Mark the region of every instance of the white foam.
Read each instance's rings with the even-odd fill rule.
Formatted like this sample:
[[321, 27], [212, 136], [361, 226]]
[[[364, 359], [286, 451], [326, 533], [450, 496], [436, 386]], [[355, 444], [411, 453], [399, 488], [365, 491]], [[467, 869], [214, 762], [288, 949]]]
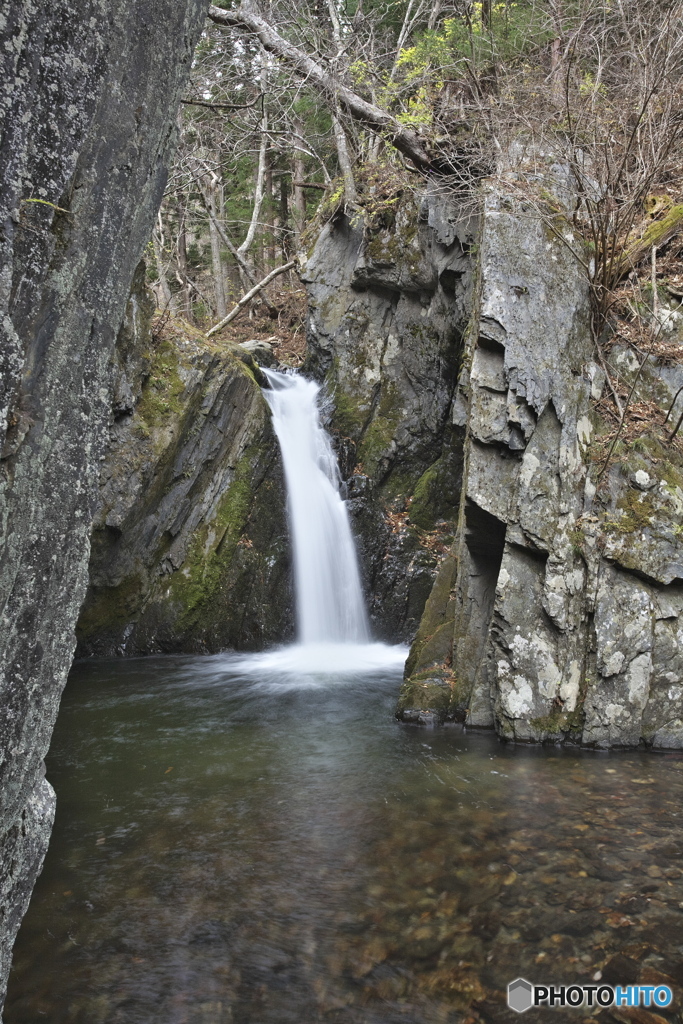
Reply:
[[324, 677], [357, 675], [402, 670], [409, 648], [400, 645], [394, 646], [378, 643], [359, 644], [343, 643], [313, 643], [309, 644], [295, 644], [231, 660], [230, 668], [249, 675], [312, 675]]

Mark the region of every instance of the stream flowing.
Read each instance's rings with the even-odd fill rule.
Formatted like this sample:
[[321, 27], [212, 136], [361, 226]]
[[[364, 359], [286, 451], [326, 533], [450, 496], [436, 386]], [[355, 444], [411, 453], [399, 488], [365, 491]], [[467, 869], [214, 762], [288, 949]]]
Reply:
[[[232, 654], [80, 662], [71, 671], [47, 762], [59, 802], [51, 846], [16, 946], [4, 1024], [330, 1024], [510, 1024], [519, 1017], [505, 1007], [506, 984], [520, 975], [536, 983], [661, 983], [683, 988], [683, 756], [513, 747], [454, 726], [432, 732], [399, 725], [393, 716], [406, 650], [370, 641], [352, 538], [332, 449], [318, 419], [316, 384], [268, 371], [273, 388], [269, 395], [287, 478], [299, 611], [299, 643], [256, 655]], [[587, 1012], [555, 1009], [543, 1018], [554, 1022], [587, 1020]]]

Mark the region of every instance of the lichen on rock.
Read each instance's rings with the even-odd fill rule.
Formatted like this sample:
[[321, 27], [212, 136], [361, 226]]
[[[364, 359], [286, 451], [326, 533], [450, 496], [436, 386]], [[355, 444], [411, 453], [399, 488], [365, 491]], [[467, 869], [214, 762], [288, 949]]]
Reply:
[[[645, 434], [628, 456], [625, 450], [604, 475], [596, 459], [604, 426], [594, 405], [605, 377], [593, 361], [587, 283], [580, 266], [557, 233], [573, 231], [561, 221], [547, 232], [540, 210], [490, 191], [483, 212], [475, 312], [452, 414], [455, 422], [466, 424], [464, 484], [452, 563], [458, 571], [447, 593], [438, 577], [410, 654], [397, 715], [408, 721], [420, 720], [420, 709], [441, 721], [454, 716], [443, 684], [425, 683], [426, 676], [456, 679], [468, 726], [495, 728], [503, 738], [520, 741], [580, 743], [591, 746], [682, 746], [683, 697], [677, 653], [683, 612], [682, 479], [677, 452]], [[644, 368], [639, 384], [641, 401], [668, 406], [683, 381], [680, 370], [658, 366], [654, 357]]]
[[0, 510], [4, 547], [0, 568], [3, 719], [0, 728], [0, 849], [5, 876], [0, 951], [0, 998], [2, 1002], [12, 943], [46, 848], [51, 810], [43, 763], [74, 648], [74, 625], [86, 586], [90, 527], [96, 498], [99, 461], [109, 408], [109, 361], [133, 277], [164, 190], [178, 107], [207, 5], [199, 0], [57, 2], [47, 5], [25, 0], [3, 7], [1, 38], [3, 135], [0, 144], [0, 218], [3, 242], [0, 252], [0, 382]]

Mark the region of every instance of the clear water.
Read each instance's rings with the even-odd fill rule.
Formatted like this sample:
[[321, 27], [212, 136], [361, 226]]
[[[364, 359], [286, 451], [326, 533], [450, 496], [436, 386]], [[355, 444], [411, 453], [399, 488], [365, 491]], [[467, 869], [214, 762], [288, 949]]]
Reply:
[[[5, 1024], [291, 1024], [328, 1021], [338, 1024], [427, 1024], [520, 1021], [504, 1007], [504, 985], [519, 974], [539, 983], [591, 979], [599, 969], [615, 981], [666, 975], [683, 984], [683, 762], [679, 755], [611, 754], [500, 746], [494, 737], [450, 728], [432, 732], [399, 725], [392, 718], [400, 668], [322, 676], [291, 667], [283, 676], [263, 660], [221, 656], [82, 663], [73, 667], [47, 767], [59, 797], [53, 842], [18, 942]], [[537, 1012], [534, 1021], [585, 1020], [558, 1010]]]
[[354, 543], [348, 513], [339, 491], [340, 479], [338, 465], [329, 437], [322, 427], [318, 409], [319, 385], [299, 375], [266, 370], [266, 375], [273, 388], [262, 391], [272, 410], [274, 428], [281, 448], [288, 498], [288, 511], [292, 540], [297, 610], [298, 638], [303, 644], [338, 643], [366, 643], [370, 639]]

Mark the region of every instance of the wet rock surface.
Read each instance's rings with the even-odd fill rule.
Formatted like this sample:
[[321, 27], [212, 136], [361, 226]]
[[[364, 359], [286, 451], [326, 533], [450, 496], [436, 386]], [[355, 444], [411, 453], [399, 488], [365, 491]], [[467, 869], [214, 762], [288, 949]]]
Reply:
[[290, 637], [293, 627], [290, 550], [280, 455], [269, 412], [257, 381], [258, 367], [240, 345], [221, 350], [169, 319], [155, 326], [141, 268], [120, 335], [111, 372], [112, 409], [107, 448], [101, 462], [99, 500], [93, 526], [88, 589], [77, 627], [78, 655], [131, 655], [178, 651], [212, 652], [226, 648], [253, 649]]
[[446, 200], [436, 194], [418, 194], [403, 182], [388, 184], [379, 177], [363, 184], [365, 206], [350, 219], [339, 215], [324, 227], [302, 274], [309, 298], [308, 352], [305, 370], [324, 382], [329, 399], [328, 424], [336, 438], [347, 480], [374, 632], [383, 639], [405, 640], [414, 636], [445, 539], [453, 535], [462, 473], [462, 427], [451, 422], [450, 410], [463, 348], [463, 336], [471, 310], [474, 266], [470, 253], [477, 225], [469, 217], [457, 216]]
[[[4, 86], [0, 103], [3, 133], [0, 143], [0, 301], [2, 316], [0, 411], [0, 491], [4, 547], [0, 567], [3, 719], [0, 725], [0, 848], [9, 883], [2, 882], [5, 912], [0, 932], [0, 1000], [15, 928], [21, 918], [47, 838], [49, 815], [42, 765], [74, 647], [74, 626], [87, 581], [88, 542], [97, 489], [97, 470], [106, 415], [107, 368], [132, 278], [164, 190], [176, 113], [206, 9], [202, 2], [57, 2], [47, 6], [26, 0], [3, 9], [1, 52]], [[20, 821], [40, 804], [45, 810], [40, 828], [34, 823], [21, 835]]]

